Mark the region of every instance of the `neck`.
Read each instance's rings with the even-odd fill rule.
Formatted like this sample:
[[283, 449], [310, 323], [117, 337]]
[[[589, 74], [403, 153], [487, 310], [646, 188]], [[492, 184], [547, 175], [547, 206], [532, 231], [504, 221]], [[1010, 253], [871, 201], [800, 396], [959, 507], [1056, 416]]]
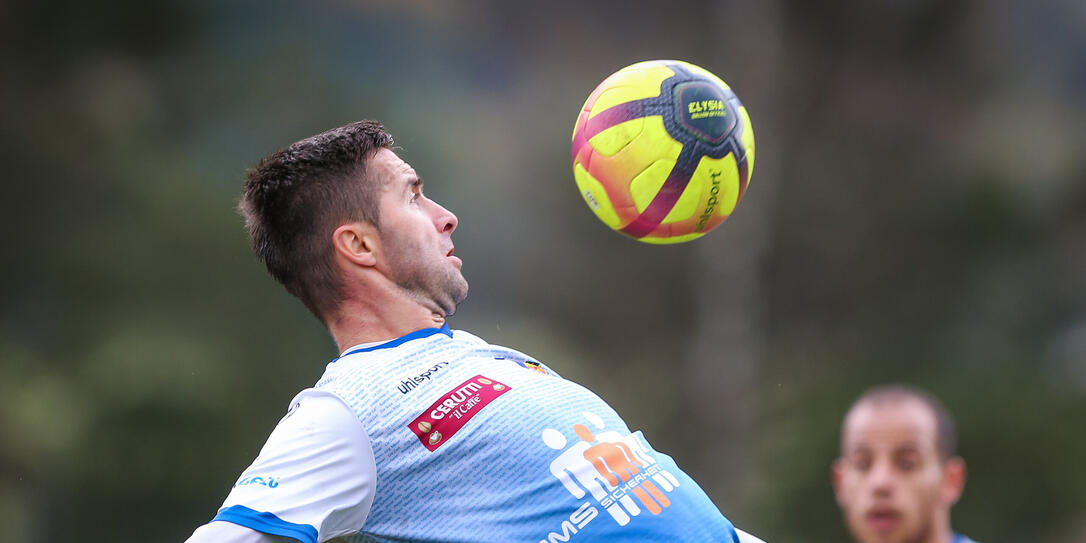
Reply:
[[374, 298], [368, 298], [364, 300], [352, 299], [343, 303], [334, 316], [328, 319], [327, 325], [336, 342], [340, 352], [358, 344], [391, 340], [421, 329], [440, 327], [446, 323], [445, 316], [418, 304], [402, 303], [384, 303]]
[[944, 514], [936, 514], [933, 523], [933, 529], [926, 543], [953, 543], [953, 533], [950, 526], [949, 511]]

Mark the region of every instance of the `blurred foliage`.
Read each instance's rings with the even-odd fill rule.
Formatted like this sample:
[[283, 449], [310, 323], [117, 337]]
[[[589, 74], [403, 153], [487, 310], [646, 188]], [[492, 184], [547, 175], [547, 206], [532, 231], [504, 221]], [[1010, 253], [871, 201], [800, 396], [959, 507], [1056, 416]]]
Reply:
[[[435, 197], [460, 215], [457, 246], [473, 291], [452, 325], [530, 353], [598, 392], [692, 474], [736, 523], [771, 542], [846, 540], [828, 481], [840, 419], [852, 398], [872, 383], [902, 380], [932, 389], [958, 417], [971, 477], [953, 524], [979, 541], [1086, 541], [1086, 249], [1086, 71], [1086, 12], [1072, 0], [864, 2], [552, 2], [544, 4], [368, 1], [84, 3], [5, 3], [1, 8], [0, 148], [5, 166], [0, 213], [6, 235], [0, 258], [0, 393], [8, 405], [0, 415], [0, 521], [13, 542], [179, 540], [210, 518], [296, 392], [314, 382], [336, 348], [319, 324], [267, 277], [250, 252], [234, 207], [245, 168], [290, 141], [363, 117], [385, 121]], [[682, 58], [716, 71], [735, 88], [754, 118], [759, 163], [745, 201], [719, 232], [685, 247], [649, 247], [622, 239], [596, 222], [573, 189], [567, 146], [576, 110], [599, 80], [626, 64], [650, 58]], [[734, 258], [750, 296], [707, 307], [702, 287], [721, 283], [714, 266]], [[719, 360], [721, 380], [707, 384], [682, 370], [696, 340]], [[737, 317], [750, 323], [744, 352], [754, 353], [755, 369], [729, 380], [738, 348], [723, 328]], [[739, 443], [740, 458], [714, 449], [721, 443]], [[744, 412], [737, 425], [712, 424]]]

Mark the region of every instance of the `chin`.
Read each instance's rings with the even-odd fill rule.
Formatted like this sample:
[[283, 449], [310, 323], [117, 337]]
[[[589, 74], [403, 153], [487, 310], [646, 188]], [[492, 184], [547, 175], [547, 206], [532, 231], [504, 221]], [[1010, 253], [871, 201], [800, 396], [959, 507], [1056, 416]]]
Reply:
[[454, 315], [459, 304], [465, 300], [467, 296], [466, 282], [464, 289], [454, 292], [450, 292], [447, 299], [438, 304], [441, 309], [447, 317]]
[[456, 285], [450, 292], [450, 297], [453, 301], [454, 306], [464, 301], [467, 297], [470, 289], [466, 279], [461, 275]]

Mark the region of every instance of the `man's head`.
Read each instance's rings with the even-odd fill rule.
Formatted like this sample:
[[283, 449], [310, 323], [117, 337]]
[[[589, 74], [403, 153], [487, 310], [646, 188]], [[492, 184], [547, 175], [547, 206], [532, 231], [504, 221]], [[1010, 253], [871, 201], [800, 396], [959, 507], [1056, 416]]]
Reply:
[[950, 534], [949, 510], [960, 496], [965, 480], [965, 463], [955, 454], [956, 432], [952, 418], [939, 401], [925, 392], [907, 386], [889, 385], [870, 389], [855, 402], [846, 414], [841, 431], [841, 455], [833, 466], [834, 489], [846, 523], [854, 538], [861, 543], [931, 543], [941, 541]]
[[364, 224], [343, 224], [333, 234], [333, 243], [337, 252], [347, 260], [364, 266], [371, 265], [415, 303], [441, 316], [451, 315], [467, 295], [468, 285], [460, 270], [462, 263], [453, 253], [451, 235], [458, 223], [456, 216], [423, 194], [423, 181], [413, 168], [389, 149], [379, 149], [369, 163], [373, 174], [383, 181], [379, 204], [380, 218], [376, 232]]
[[[416, 299], [433, 295], [419, 291], [445, 289], [440, 302], [430, 302], [448, 315], [466, 295], [467, 286], [459, 272], [459, 261], [451, 256], [452, 245], [449, 236], [456, 225], [456, 217], [421, 194], [419, 177], [391, 149], [394, 140], [377, 121], [360, 121], [307, 138], [269, 155], [248, 173], [239, 207], [246, 221], [253, 248], [271, 274], [325, 323], [332, 318], [344, 300], [347, 285], [336, 256], [367, 252], [364, 258], [338, 260], [377, 270]], [[429, 253], [440, 249], [449, 251], [438, 258]], [[343, 245], [352, 238], [360, 244], [354, 248]], [[431, 231], [422, 231], [427, 220]], [[431, 285], [434, 281], [447, 283], [442, 286]]]

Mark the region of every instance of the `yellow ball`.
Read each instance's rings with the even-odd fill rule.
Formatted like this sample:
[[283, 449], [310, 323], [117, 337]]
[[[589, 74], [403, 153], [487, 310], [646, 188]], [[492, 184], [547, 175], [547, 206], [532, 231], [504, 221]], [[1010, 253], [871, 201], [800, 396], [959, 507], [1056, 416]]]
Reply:
[[572, 136], [573, 175], [580, 193], [597, 217], [611, 228], [639, 241], [662, 244], [678, 243], [696, 239], [716, 227], [731, 214], [747, 189], [754, 162], [754, 135], [749, 115], [729, 86], [707, 70], [680, 60], [655, 60], [630, 65], [605, 79], [589, 96], [578, 117]]

